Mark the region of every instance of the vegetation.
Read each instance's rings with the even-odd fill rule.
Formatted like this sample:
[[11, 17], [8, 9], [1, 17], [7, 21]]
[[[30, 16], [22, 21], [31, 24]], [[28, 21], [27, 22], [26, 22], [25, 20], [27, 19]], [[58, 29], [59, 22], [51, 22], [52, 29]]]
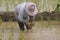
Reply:
[[2, 30], [1, 25], [2, 27], [2, 20], [0, 16], [0, 40], [2, 40]]
[[7, 11], [9, 11], [8, 0], [5, 0], [6, 8]]
[[0, 16], [0, 25], [2, 25], [2, 20]]
[[[41, 29], [45, 28], [45, 27], [48, 28], [48, 27], [51, 27], [51, 30], [53, 25], [53, 24], [55, 25], [56, 23], [58, 26], [60, 26], [60, 12], [57, 7], [57, 11], [59, 11], [59, 12], [56, 12], [56, 14], [52, 12], [50, 12], [52, 10], [55, 12], [55, 11], [57, 4], [60, 4], [60, 0], [57, 0], [55, 1], [55, 0], [17, 0], [18, 4], [22, 3], [22, 2], [28, 2], [29, 1], [35, 2], [36, 3], [39, 11], [39, 14], [37, 14], [37, 16], [36, 16], [37, 18], [35, 18], [37, 20], [39, 19], [40, 25], [39, 25], [39, 28], [41, 26]], [[9, 15], [8, 12], [7, 13], [5, 12], [4, 13], [6, 13], [6, 14], [3, 15], [1, 20], [1, 17], [0, 17], [0, 40], [2, 40], [2, 33], [4, 33], [5, 30], [8, 29], [9, 26], [11, 21], [9, 23], [6, 22], [6, 25], [2, 27], [2, 22], [3, 20], [7, 19], [8, 21], [9, 19], [11, 20], [14, 21], [13, 19], [14, 19], [14, 17], [13, 14], [14, 12], [11, 13], [9, 12]], [[14, 26], [11, 26], [10, 33], [9, 33], [9, 40], [14, 40], [14, 27], [16, 26], [16, 24], [14, 24]], [[24, 36], [22, 31], [19, 31], [19, 40], [23, 40], [23, 38]], [[8, 2], [10, 2], [10, 0], [5, 0], [6, 8], [7, 11], [9, 11], [9, 5]], [[16, 5], [15, 0], [11, 0], [12, 2], [11, 3], [14, 7], [15, 8]], [[2, 0], [0, 0], [0, 8], [2, 3]], [[53, 19], [55, 21], [52, 23], [51, 19]], [[46, 12], [42, 12], [41, 14], [40, 13], [41, 11], [46, 11]], [[49, 12], [47, 13], [47, 12]], [[51, 15], [51, 14], [53, 14]], [[53, 16], [55, 16], [53, 17]], [[4, 19], [2, 20], [2, 19]], [[5, 15], [5, 16], [4, 15]], [[10, 18], [11, 18], [11, 19]], [[16, 20], [15, 20], [16, 21]], [[9, 24], [9, 25], [8, 25]], [[6, 26], [6, 27], [5, 26]]]
[[[55, 9], [58, 3], [59, 4], [60, 4], [60, 0], [55, 0], [57, 1], [53, 0], [17, 0], [18, 4], [22, 3], [23, 2], [27, 2], [31, 1], [36, 3], [38, 8], [39, 12], [43, 10], [43, 11], [46, 10], [44, 11], [49, 11]], [[8, 2], [11, 2], [11, 5], [12, 3], [15, 8], [16, 4], [15, 0], [5, 0], [6, 8], [7, 11], [9, 11], [8, 8], [9, 10], [9, 6]], [[0, 0], [0, 5], [1, 5], [3, 0]]]
[[9, 40], [14, 40], [14, 29], [12, 25], [11, 29], [10, 36]]
[[14, 0], [12, 0], [12, 3], [14, 6], [15, 9], [16, 4]]
[[0, 7], [1, 5], [1, 0], [0, 1]]
[[[8, 33], [9, 34], [9, 40], [14, 40], [14, 33], [16, 32], [14, 30], [16, 30], [18, 26], [17, 22], [8, 22], [8, 23], [7, 22], [3, 22], [3, 24], [2, 24], [3, 26], [2, 26], [2, 32], [1, 29], [0, 29], [0, 40], [2, 40], [2, 34], [3, 34], [9, 30], [3, 27], [6, 27], [6, 25], [8, 25], [8, 28], [10, 28], [10, 29], [9, 29], [10, 31]], [[50, 28], [50, 26], [47, 26], [48, 23], [47, 21], [43, 21], [43, 20], [36, 22], [36, 26], [39, 26], [41, 28], [40, 30], [43, 30], [44, 28]], [[24, 39], [24, 32], [23, 31], [18, 30], [19, 32], [17, 32], [19, 35], [18, 35], [18, 40], [23, 40]], [[51, 23], [50, 25], [51, 25], [51, 30], [52, 30], [53, 26], [56, 26], [57, 27], [60, 26], [59, 23], [57, 23], [57, 21], [50, 21]], [[13, 24], [15, 24], [13, 25]], [[38, 25], [37, 24], [38, 24]], [[17, 25], [17, 26], [16, 25]], [[1, 28], [1, 27], [0, 28]], [[11, 27], [11, 28], [10, 27]], [[16, 29], [15, 28], [16, 28]], [[7, 36], [6, 36], [7, 37]]]
[[2, 40], [2, 32], [0, 32], [0, 40]]
[[23, 31], [20, 30], [19, 33], [19, 40], [23, 40], [24, 35], [23, 37]]

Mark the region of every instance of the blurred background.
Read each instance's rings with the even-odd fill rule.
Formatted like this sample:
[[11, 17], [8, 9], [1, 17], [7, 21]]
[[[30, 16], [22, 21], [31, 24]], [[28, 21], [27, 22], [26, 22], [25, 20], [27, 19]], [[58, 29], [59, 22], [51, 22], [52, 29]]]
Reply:
[[[0, 40], [60, 40], [60, 0], [0, 0]], [[35, 25], [36, 26], [32, 27], [32, 30], [28, 30], [25, 32], [20, 31], [19, 26], [14, 16], [15, 9], [16, 5], [21, 4], [19, 3], [23, 3], [24, 2], [32, 2], [36, 3], [38, 9], [38, 13], [35, 17]]]
[[23, 2], [32, 2], [36, 3], [36, 4], [38, 8], [39, 12], [48, 11], [54, 11], [56, 9], [57, 5], [59, 5], [60, 4], [60, 0], [0, 0], [0, 11], [14, 11], [17, 4], [19, 4]]
[[[51, 17], [49, 18], [54, 20], [56, 15], [59, 15], [60, 15], [60, 14], [56, 14], [59, 13], [60, 13], [60, 0], [0, 0], [0, 16], [3, 21], [9, 21], [10, 20], [15, 21], [16, 19], [14, 17], [14, 13], [16, 5], [17, 5], [24, 2], [32, 2], [36, 3], [38, 9], [38, 13], [40, 14], [36, 15], [39, 17], [36, 17], [36, 20], [41, 20], [41, 15], [43, 15], [43, 17], [46, 21], [47, 18], [45, 17], [49, 15]], [[59, 17], [60, 17], [60, 16], [57, 16]], [[47, 13], [48, 13], [48, 14], [47, 15]]]

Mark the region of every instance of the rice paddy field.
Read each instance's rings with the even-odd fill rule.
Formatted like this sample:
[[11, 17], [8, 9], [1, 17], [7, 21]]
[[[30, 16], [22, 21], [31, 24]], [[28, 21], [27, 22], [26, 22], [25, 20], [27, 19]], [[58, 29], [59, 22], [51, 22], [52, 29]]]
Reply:
[[0, 22], [0, 40], [60, 40], [60, 22], [54, 21], [50, 21], [50, 23], [46, 21], [37, 21], [35, 22], [35, 26], [30, 30], [26, 30], [23, 32], [24, 31], [20, 31], [19, 27], [17, 22], [11, 22], [13, 21], [9, 22]]
[[[35, 22], [35, 26], [33, 26], [31, 30], [25, 30], [24, 32], [20, 30], [17, 22], [10, 21], [8, 22], [2, 22], [1, 18], [0, 21], [0, 40], [60, 40], [60, 21], [56, 16], [56, 20], [54, 21], [55, 20], [51, 21], [49, 17], [47, 17], [47, 21], [44, 21], [41, 17], [41, 21], [37, 21]], [[55, 10], [57, 6], [57, 4], [60, 4], [60, 0], [0, 0], [0, 11], [7, 11], [5, 12], [11, 11], [15, 11], [15, 9], [16, 5], [21, 3], [24, 2], [32, 2], [36, 3], [38, 10], [39, 13], [46, 11], [48, 12], [55, 11]], [[60, 7], [59, 10], [60, 12]]]
[[54, 11], [56, 8], [57, 4], [60, 4], [60, 0], [0, 0], [0, 11], [14, 11], [16, 6], [17, 5], [24, 2], [32, 2], [36, 3], [37, 7], [39, 11], [40, 12], [47, 11], [51, 12], [49, 11]]

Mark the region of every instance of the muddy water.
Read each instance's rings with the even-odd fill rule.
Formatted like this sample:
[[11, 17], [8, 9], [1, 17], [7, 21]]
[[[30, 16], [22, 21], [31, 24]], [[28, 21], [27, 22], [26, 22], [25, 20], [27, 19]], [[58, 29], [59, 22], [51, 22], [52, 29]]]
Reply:
[[60, 40], [60, 28], [56, 29], [58, 28], [52, 28], [52, 30], [49, 29], [45, 29], [41, 31], [42, 30], [37, 29], [30, 32], [26, 32], [24, 35], [25, 39], [23, 40]]
[[[27, 30], [23, 32], [23, 37], [22, 35], [23, 40], [60, 40], [60, 29], [58, 25], [55, 25], [54, 22], [52, 26], [51, 27], [53, 28], [47, 27], [49, 28], [45, 28], [45, 27], [41, 29], [40, 23], [39, 22], [35, 22], [38, 23], [31, 29], [33, 30], [28, 30], [27, 32]], [[11, 29], [5, 29], [3, 33], [2, 31], [2, 40], [9, 40], [10, 39], [10, 35], [11, 31], [10, 33]], [[18, 27], [14, 28], [14, 30], [13, 39], [11, 40], [15, 39], [13, 40], [19, 40], [20, 33], [19, 32], [19, 28]], [[0, 32], [1, 34], [1, 29]], [[12, 36], [11, 35], [11, 37], [12, 37]]]
[[[42, 28], [42, 30], [40, 25], [39, 27], [39, 23], [34, 26], [36, 27], [33, 27], [33, 30], [30, 30], [24, 33], [24, 40], [60, 40], [60, 30], [59, 26], [54, 25], [47, 28]], [[37, 26], [38, 26], [38, 27], [37, 28]], [[51, 27], [53, 28], [50, 28]]]

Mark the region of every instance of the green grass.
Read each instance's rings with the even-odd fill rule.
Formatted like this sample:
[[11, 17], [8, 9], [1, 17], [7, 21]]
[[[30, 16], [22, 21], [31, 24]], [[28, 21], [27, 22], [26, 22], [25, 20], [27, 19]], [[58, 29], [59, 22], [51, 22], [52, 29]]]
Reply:
[[23, 40], [23, 31], [20, 30], [19, 33], [19, 40]]
[[2, 40], [2, 32], [1, 29], [2, 31], [1, 25], [2, 27], [2, 20], [0, 16], [0, 40]]
[[5, 0], [6, 8], [7, 11], [9, 11], [8, 0]]
[[[59, 23], [56, 23], [57, 21], [51, 21], [49, 20], [49, 22], [48, 21], [43, 21], [42, 17], [41, 17], [41, 21], [38, 22], [36, 23], [36, 26], [39, 26], [41, 28], [41, 30], [45, 29], [45, 28], [48, 29], [49, 28], [50, 30], [52, 30], [53, 25], [55, 27], [55, 26], [58, 27], [59, 25], [58, 25]], [[9, 33], [9, 40], [14, 40], [14, 34], [15, 32], [14, 32], [14, 28], [15, 28], [19, 26], [16, 26], [17, 25], [17, 22], [8, 22], [8, 23], [6, 22], [6, 24], [4, 25], [4, 23], [2, 25], [4, 25], [4, 27], [6, 27], [6, 24], [8, 25], [8, 27], [10, 27], [9, 25], [11, 25], [11, 28]], [[22, 31], [20, 29], [18, 33], [19, 35], [18, 35], [18, 40], [24, 40], [24, 32]], [[0, 31], [0, 40], [2, 40], [2, 33], [4, 34], [4, 31], [6, 31], [6, 28], [2, 28], [2, 32]], [[51, 24], [50, 24], [51, 26], [48, 25], [49, 22], [51, 22]], [[12, 24], [14, 24], [14, 26]], [[37, 25], [37, 24], [39, 24]], [[49, 18], [49, 17], [48, 17]], [[9, 24], [8, 24], [9, 23]], [[16, 26], [16, 27], [15, 27]], [[48, 26], [48, 27], [47, 26]], [[1, 28], [1, 27], [0, 27]]]
[[0, 40], [2, 40], [2, 32], [0, 32]]
[[23, 0], [18, 0], [18, 2], [19, 4], [23, 2]]
[[49, 15], [47, 18], [48, 22], [48, 26], [49, 25], [51, 24], [51, 20]]
[[1, 5], [1, 0], [0, 1], [0, 7]]
[[0, 26], [0, 40], [2, 40], [2, 30]]
[[14, 6], [15, 9], [16, 4], [14, 0], [12, 0], [12, 3]]
[[[54, 10], [58, 2], [58, 4], [60, 4], [60, 0], [55, 0], [57, 1], [53, 0], [31, 0], [32, 2], [36, 3], [39, 11], [44, 10], [49, 11], [49, 6], [53, 8]], [[16, 5], [15, 0], [12, 0], [12, 2], [8, 0], [5, 0], [6, 8], [7, 11], [9, 11], [9, 9], [8, 4], [9, 6], [8, 2], [11, 2], [15, 8]], [[25, 1], [29, 2], [30, 0], [17, 0], [19, 4]], [[2, 3], [1, 4], [1, 0], [0, 1], [0, 7]], [[47, 2], [46, 3], [46, 1], [47, 1]]]
[[2, 20], [0, 16], [0, 25], [2, 25]]
[[10, 36], [9, 40], [14, 40], [14, 29], [12, 25], [11, 29]]
[[52, 29], [51, 21], [50, 16], [47, 16], [47, 21], [45, 21], [43, 20], [43, 16], [41, 16], [40, 27], [42, 31], [43, 29], [44, 28], [48, 28]]
[[43, 21], [43, 16], [41, 16], [41, 31], [43, 28], [43, 24], [44, 26]]
[[56, 20], [58, 24], [59, 23], [60, 25], [60, 19], [56, 14], [55, 16], [55, 22]]

